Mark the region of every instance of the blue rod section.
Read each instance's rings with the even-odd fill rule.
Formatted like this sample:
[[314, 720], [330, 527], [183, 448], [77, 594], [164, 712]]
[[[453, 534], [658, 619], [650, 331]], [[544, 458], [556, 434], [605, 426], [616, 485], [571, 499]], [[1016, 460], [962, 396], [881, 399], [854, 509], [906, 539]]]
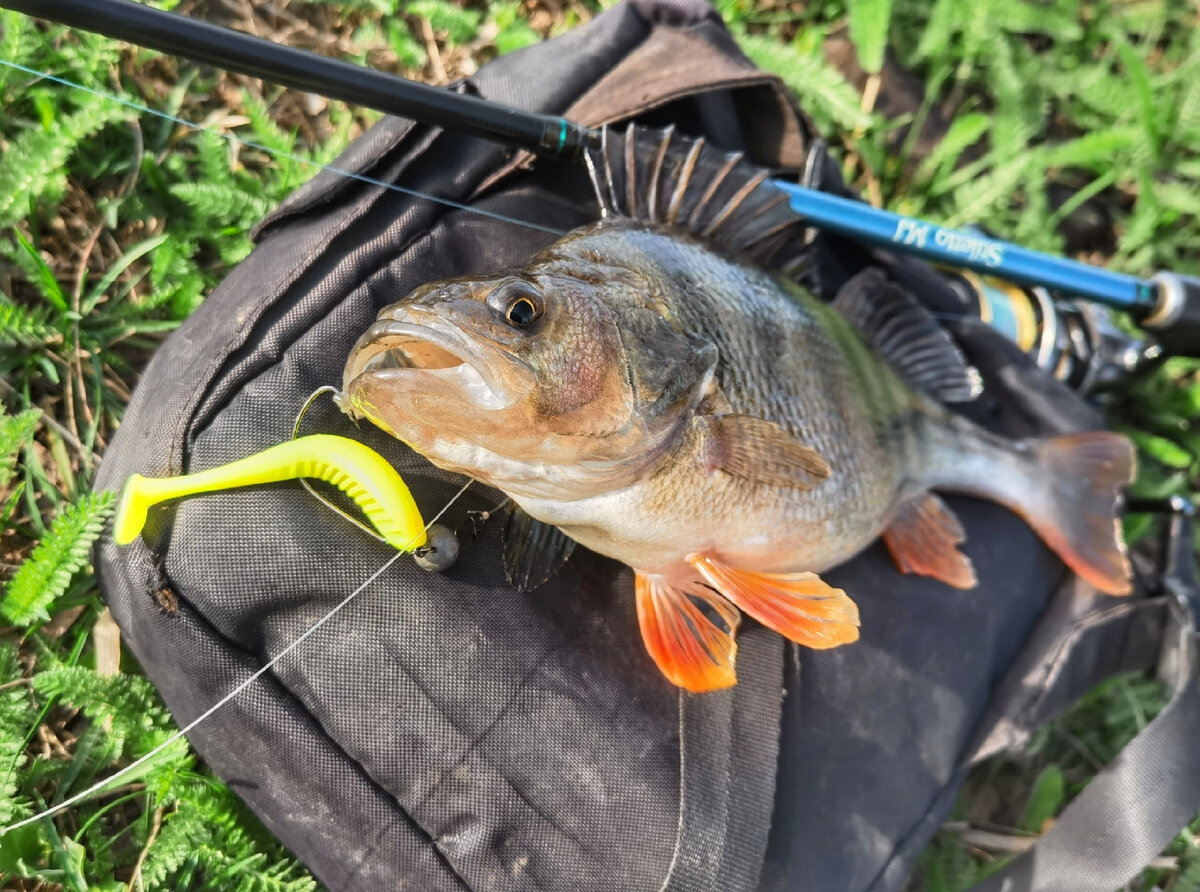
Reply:
[[1157, 286], [1146, 280], [1035, 251], [987, 237], [979, 233], [942, 227], [934, 223], [875, 208], [862, 202], [776, 180], [774, 184], [788, 194], [791, 208], [809, 220], [818, 228], [887, 248], [914, 254], [928, 261], [972, 270], [1030, 286], [1043, 286], [1134, 312], [1151, 310], [1157, 304]]
[[[490, 139], [562, 157], [575, 158], [599, 144], [600, 133], [554, 116], [536, 114], [308, 53], [127, 0], [0, 0], [1, 6], [289, 86]], [[867, 204], [776, 180], [776, 184], [789, 195], [791, 207], [819, 227], [854, 239], [913, 254], [930, 261], [995, 275], [1020, 284], [1047, 287], [1143, 315], [1154, 313], [1159, 291], [1151, 282], [1037, 252], [970, 232], [945, 228], [929, 222], [876, 209]], [[1200, 297], [1188, 297], [1190, 307], [1200, 303]], [[1200, 295], [1200, 283], [1190, 291]], [[1200, 316], [1200, 308], [1187, 311]]]

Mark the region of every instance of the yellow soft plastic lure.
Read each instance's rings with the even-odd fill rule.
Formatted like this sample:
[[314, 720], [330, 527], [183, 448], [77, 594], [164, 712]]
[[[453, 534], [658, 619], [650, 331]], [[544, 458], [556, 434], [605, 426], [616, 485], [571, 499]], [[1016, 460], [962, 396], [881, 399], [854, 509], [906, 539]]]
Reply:
[[338, 487], [359, 506], [385, 542], [401, 551], [412, 551], [425, 545], [427, 540], [424, 522], [409, 489], [395, 469], [379, 454], [355, 440], [334, 435], [316, 434], [290, 440], [243, 459], [198, 473], [168, 478], [149, 478], [135, 474], [127, 481], [114, 523], [114, 539], [119, 544], [129, 544], [137, 538], [145, 525], [149, 508], [164, 501], [195, 494], [299, 478], [317, 478]]

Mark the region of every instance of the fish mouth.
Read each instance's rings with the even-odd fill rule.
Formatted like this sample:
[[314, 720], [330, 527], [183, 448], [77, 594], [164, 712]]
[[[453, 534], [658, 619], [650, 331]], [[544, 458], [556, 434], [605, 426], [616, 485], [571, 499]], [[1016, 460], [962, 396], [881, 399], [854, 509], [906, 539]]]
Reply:
[[462, 398], [478, 409], [492, 411], [510, 408], [532, 389], [532, 375], [527, 366], [497, 348], [482, 344], [453, 326], [435, 321], [391, 320], [379, 320], [367, 330], [350, 353], [343, 377], [344, 391], [358, 408], [355, 396], [369, 384], [377, 392], [382, 388], [394, 389], [399, 392], [437, 394]]

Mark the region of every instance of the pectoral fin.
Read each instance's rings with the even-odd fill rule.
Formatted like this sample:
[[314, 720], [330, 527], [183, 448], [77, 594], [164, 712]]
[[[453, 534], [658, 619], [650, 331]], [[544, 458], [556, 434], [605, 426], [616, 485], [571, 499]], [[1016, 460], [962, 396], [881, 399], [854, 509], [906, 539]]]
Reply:
[[882, 537], [900, 570], [905, 573], [914, 573], [932, 577], [956, 588], [967, 589], [975, 587], [977, 579], [970, 559], [956, 548], [966, 538], [960, 522], [940, 498], [931, 493], [926, 493], [902, 503]]
[[830, 476], [831, 470], [824, 458], [814, 449], [802, 443], [778, 424], [751, 416], [733, 414], [698, 418], [697, 423], [705, 426], [705, 456], [710, 466], [753, 483], [802, 489], [811, 488]]
[[[697, 582], [679, 584], [659, 576], [637, 573], [635, 579], [637, 615], [644, 642], [651, 656], [662, 672], [671, 682], [692, 692], [703, 692], [729, 687], [736, 683], [735, 669], [736, 647], [734, 636], [739, 619], [737, 611], [719, 595]], [[726, 628], [719, 626], [697, 603], [705, 604]]]
[[695, 555], [688, 559], [707, 582], [746, 613], [790, 640], [815, 649], [826, 649], [855, 641], [859, 636], [859, 618], [857, 606], [842, 590], [831, 587], [813, 573], [774, 574], [754, 572], [732, 567], [708, 555]]
[[529, 592], [544, 584], [568, 561], [576, 544], [556, 527], [539, 521], [511, 502], [506, 510], [502, 532], [504, 569], [508, 580], [521, 592]]

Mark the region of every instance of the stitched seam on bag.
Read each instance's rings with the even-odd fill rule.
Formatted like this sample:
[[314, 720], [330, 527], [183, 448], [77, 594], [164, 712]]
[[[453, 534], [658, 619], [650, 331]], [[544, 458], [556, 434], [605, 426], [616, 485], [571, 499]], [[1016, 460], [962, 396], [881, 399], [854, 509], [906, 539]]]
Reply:
[[[297, 298], [292, 293], [304, 270], [315, 266], [323, 251], [312, 254], [298, 254], [296, 261], [279, 280], [284, 283], [277, 294], [257, 305], [241, 327], [233, 332], [220, 349], [219, 353], [205, 367], [205, 373], [198, 377], [196, 386], [179, 413], [180, 420], [170, 440], [170, 457], [176, 468], [182, 469], [187, 459], [185, 447], [189, 437], [194, 440], [201, 430], [195, 428], [196, 414], [205, 401], [205, 394], [215, 380], [219, 379], [235, 353], [252, 342], [259, 332], [259, 324], [268, 312], [291, 297], [294, 302]], [[369, 187], [361, 204], [341, 225], [330, 225], [330, 233], [323, 238], [325, 248], [342, 236], [350, 225], [359, 223], [376, 205], [378, 201], [388, 191], [380, 187]], [[249, 379], [244, 377], [229, 393], [239, 392]], [[215, 417], [228, 402], [228, 397], [210, 413]], [[427, 145], [408, 152], [414, 156], [427, 149]], [[411, 157], [401, 168], [406, 168], [411, 161]], [[258, 250], [263, 250], [269, 242], [265, 242]]]
[[[477, 747], [517, 701], [524, 691], [526, 683], [556, 654], [586, 637], [586, 631], [581, 631], [578, 635], [553, 647], [532, 665], [516, 686], [513, 693], [483, 730], [477, 734], [468, 732], [458, 724], [450, 713], [446, 712], [418, 677], [399, 665], [400, 670], [412, 681], [430, 706], [434, 708], [463, 739], [470, 741], [457, 760], [439, 773], [419, 801], [407, 807], [396, 800], [399, 806], [430, 838], [435, 846], [442, 851], [438, 838], [413, 814], [433, 799], [444, 779], [470, 755], [477, 752]], [[576, 844], [580, 849], [599, 861], [598, 853], [547, 814], [527, 797], [525, 793], [506, 775], [489, 764], [508, 789], [517, 795], [530, 810], [562, 835]], [[488, 850], [487, 855], [494, 865], [506, 872], [508, 867], [492, 852]], [[450, 856], [443, 853], [448, 861]]]
[[233, 352], [248, 342], [256, 330], [258, 322], [267, 310], [286, 298], [292, 289], [301, 269], [311, 264], [311, 257], [301, 255], [283, 279], [288, 282], [275, 297], [259, 305], [244, 327], [235, 330], [221, 347], [219, 352], [205, 367], [205, 373], [198, 376], [196, 385], [183, 407], [170, 441], [170, 458], [173, 468], [182, 470], [186, 459], [183, 445], [192, 429], [195, 414], [204, 400], [204, 396], [214, 379], [218, 378]]
[[[263, 352], [256, 362], [238, 370], [237, 384], [228, 387], [221, 400], [206, 404], [204, 423], [196, 427], [195, 415], [200, 406], [192, 406], [189, 428], [190, 439], [194, 441], [201, 438], [238, 397], [244, 393], [245, 387], [286, 361], [288, 354], [312, 329], [308, 326], [289, 333], [287, 339], [282, 338], [272, 353]], [[432, 237], [429, 231], [413, 234], [411, 240], [395, 248], [395, 253], [381, 251], [378, 265], [364, 270], [362, 281], [348, 292], [330, 295], [327, 302], [313, 309], [312, 318], [319, 319], [342, 306], [354, 291], [396, 260], [399, 255], [416, 250]], [[251, 325], [256, 330], [263, 325], [269, 330], [293, 310], [297, 301], [302, 300], [311, 292], [295, 295], [290, 294], [300, 283], [295, 280], [282, 294], [255, 317]], [[249, 345], [249, 339], [225, 354], [221, 369], [213, 377], [221, 377], [221, 372], [249, 357], [234, 357], [241, 348]], [[351, 222], [351, 226], [344, 227], [326, 244], [326, 248], [342, 239], [354, 239], [351, 228], [362, 221], [358, 218]], [[443, 218], [439, 217], [429, 223], [429, 229], [440, 223]], [[351, 257], [348, 253], [343, 256], [343, 262]]]
[[1143, 610], [1147, 602], [1143, 600], [1139, 602], [1128, 602], [1114, 606], [1086, 616], [1073, 623], [1068, 634], [1062, 636], [1052, 658], [1047, 664], [1040, 683], [1036, 687], [1036, 694], [1018, 714], [1023, 719], [1028, 719], [1047, 699], [1055, 682], [1060, 678], [1069, 660], [1069, 655], [1078, 641], [1088, 632], [1131, 613]]
[[683, 837], [685, 788], [686, 780], [686, 757], [684, 727], [684, 694], [681, 689], [677, 696], [677, 708], [679, 735], [679, 779], [677, 800], [678, 806], [678, 819], [674, 850], [665, 877], [657, 892], [665, 892], [673, 877], [680, 855]]
[[[466, 892], [470, 892], [474, 889], [457, 870], [436, 842], [401, 806], [399, 812], [394, 817], [417, 827], [428, 838], [427, 843], [435, 855], [437, 860]], [[363, 867], [383, 842], [385, 827], [381, 827], [372, 841], [355, 864], [355, 869], [345, 876], [343, 883], [348, 884], [360, 876]], [[385, 790], [383, 791], [390, 801], [395, 801], [395, 797]], [[365, 770], [355, 762], [351, 760], [365, 774]]]
[[[347, 176], [339, 171], [378, 178], [374, 175], [389, 164], [384, 158], [397, 151], [416, 125], [416, 121], [398, 117], [393, 119], [400, 127], [374, 158], [350, 167], [339, 165], [336, 160], [329, 165], [336, 170], [323, 168], [311, 179], [281, 201], [279, 205], [251, 228], [251, 240], [256, 244], [277, 227], [293, 222], [297, 217], [304, 217], [341, 199], [356, 185], [369, 185], [353, 177]], [[289, 204], [293, 196], [306, 187], [314, 183], [316, 178], [327, 172], [334, 177], [319, 191], [315, 191], [301, 203]]]

